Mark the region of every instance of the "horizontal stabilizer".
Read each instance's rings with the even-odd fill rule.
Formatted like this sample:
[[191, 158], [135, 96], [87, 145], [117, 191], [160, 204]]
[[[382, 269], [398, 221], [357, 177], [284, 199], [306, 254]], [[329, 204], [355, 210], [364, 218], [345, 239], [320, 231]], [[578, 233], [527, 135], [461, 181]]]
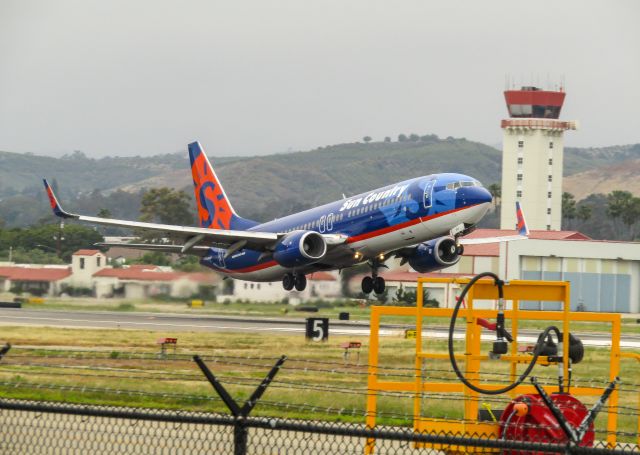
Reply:
[[517, 233], [518, 234], [514, 235], [481, 238], [472, 238], [468, 239], [462, 238], [458, 241], [463, 245], [484, 244], [513, 241], [520, 240], [525, 240], [529, 238], [529, 230], [525, 220], [524, 213], [519, 202], [516, 202]]

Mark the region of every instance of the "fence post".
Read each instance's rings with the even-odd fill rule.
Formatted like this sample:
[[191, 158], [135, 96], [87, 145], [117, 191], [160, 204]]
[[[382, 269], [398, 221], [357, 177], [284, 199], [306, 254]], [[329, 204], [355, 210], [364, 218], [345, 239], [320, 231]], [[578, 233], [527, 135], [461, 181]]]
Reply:
[[250, 413], [273, 379], [286, 359], [286, 356], [281, 356], [279, 359], [242, 407], [239, 406], [199, 356], [195, 355], [193, 359], [220, 397], [234, 417], [234, 455], [246, 455], [247, 450], [248, 434], [245, 419]]

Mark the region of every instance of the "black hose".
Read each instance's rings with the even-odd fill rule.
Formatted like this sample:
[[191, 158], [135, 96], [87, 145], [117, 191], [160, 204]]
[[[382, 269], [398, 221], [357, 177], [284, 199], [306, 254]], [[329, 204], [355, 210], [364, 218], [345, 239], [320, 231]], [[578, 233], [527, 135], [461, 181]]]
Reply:
[[534, 350], [534, 354], [530, 363], [526, 369], [516, 381], [509, 385], [499, 389], [483, 389], [469, 382], [460, 370], [455, 358], [453, 342], [453, 337], [457, 316], [461, 305], [467, 293], [476, 282], [482, 278], [487, 277], [493, 278], [495, 284], [498, 288], [499, 298], [503, 299], [503, 288], [504, 282], [496, 275], [490, 272], [484, 272], [472, 278], [470, 282], [464, 288], [458, 299], [451, 317], [448, 339], [448, 348], [450, 361], [455, 373], [462, 383], [472, 390], [479, 393], [489, 395], [499, 395], [510, 391], [521, 384], [529, 375], [535, 366], [541, 351], [540, 347], [551, 331], [554, 331], [559, 339], [560, 333], [558, 328], [554, 326], [547, 327], [539, 338]]

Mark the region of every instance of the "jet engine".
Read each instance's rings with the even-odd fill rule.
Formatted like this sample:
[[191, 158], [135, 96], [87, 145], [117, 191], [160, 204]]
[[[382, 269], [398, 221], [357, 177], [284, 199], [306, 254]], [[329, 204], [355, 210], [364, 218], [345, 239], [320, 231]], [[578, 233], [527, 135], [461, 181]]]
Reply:
[[302, 266], [314, 263], [323, 258], [326, 253], [327, 249], [326, 243], [323, 237], [319, 233], [312, 231], [295, 231], [290, 233], [280, 240], [276, 246], [273, 255], [274, 260], [279, 264], [284, 267], [290, 268]]
[[406, 257], [412, 268], [418, 272], [427, 273], [454, 265], [460, 260], [461, 249], [457, 246], [454, 238], [450, 237], [442, 237], [430, 241], [419, 244], [411, 254]]

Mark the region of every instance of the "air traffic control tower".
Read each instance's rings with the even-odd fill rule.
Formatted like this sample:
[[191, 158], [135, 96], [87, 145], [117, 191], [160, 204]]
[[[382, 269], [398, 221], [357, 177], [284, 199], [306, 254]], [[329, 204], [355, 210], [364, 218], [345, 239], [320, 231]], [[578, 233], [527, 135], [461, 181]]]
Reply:
[[563, 131], [577, 129], [577, 122], [558, 120], [565, 97], [565, 92], [561, 89], [557, 91], [548, 91], [533, 87], [523, 87], [519, 90], [508, 90], [504, 92], [510, 119], [501, 120], [501, 126], [504, 132], [503, 143], [500, 229], [514, 229], [516, 225], [515, 202], [520, 201], [524, 211], [529, 228], [537, 230], [561, 230], [561, 214], [563, 164]]

